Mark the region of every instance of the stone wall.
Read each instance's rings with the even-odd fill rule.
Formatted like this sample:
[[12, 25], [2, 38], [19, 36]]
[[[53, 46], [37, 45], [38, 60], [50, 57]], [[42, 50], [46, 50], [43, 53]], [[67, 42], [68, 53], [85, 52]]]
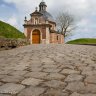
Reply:
[[64, 36], [61, 34], [51, 33], [50, 36], [50, 43], [54, 43], [57, 44], [55, 43], [60, 44], [64, 43]]
[[16, 48], [22, 46], [29, 45], [29, 42], [25, 39], [14, 39], [4, 38], [0, 38], [0, 50], [6, 50]]
[[61, 44], [64, 43], [64, 35], [61, 35]]
[[57, 40], [57, 34], [55, 33], [51, 33], [50, 36], [50, 43], [58, 43]]

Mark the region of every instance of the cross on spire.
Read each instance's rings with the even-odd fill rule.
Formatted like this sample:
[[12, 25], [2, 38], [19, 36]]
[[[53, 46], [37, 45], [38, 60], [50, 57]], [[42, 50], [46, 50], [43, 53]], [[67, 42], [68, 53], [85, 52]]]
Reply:
[[37, 12], [38, 8], [38, 7], [35, 8]]
[[41, 1], [44, 2], [44, 0]]

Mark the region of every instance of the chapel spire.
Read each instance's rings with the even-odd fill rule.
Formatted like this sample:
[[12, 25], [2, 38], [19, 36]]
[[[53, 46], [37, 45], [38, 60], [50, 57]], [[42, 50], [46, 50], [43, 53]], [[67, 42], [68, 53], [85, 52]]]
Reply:
[[39, 5], [39, 11], [46, 11], [46, 6], [47, 8], [46, 2], [45, 4], [44, 0], [42, 0], [42, 1]]

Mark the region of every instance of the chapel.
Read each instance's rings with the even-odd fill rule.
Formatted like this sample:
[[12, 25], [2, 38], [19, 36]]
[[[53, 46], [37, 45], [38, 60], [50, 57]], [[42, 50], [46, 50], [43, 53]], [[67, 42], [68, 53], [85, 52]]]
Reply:
[[30, 20], [27, 20], [26, 16], [24, 22], [24, 23], [23, 27], [24, 25], [24, 33], [26, 37], [30, 42], [30, 44], [48, 44], [53, 43], [60, 44], [64, 43], [64, 38], [63, 34], [57, 31], [56, 30], [56, 23], [54, 19], [50, 13], [48, 12], [47, 11], [47, 6], [45, 2], [43, 0], [39, 5], [39, 10], [38, 10], [37, 6], [34, 12], [29, 15], [31, 16]]

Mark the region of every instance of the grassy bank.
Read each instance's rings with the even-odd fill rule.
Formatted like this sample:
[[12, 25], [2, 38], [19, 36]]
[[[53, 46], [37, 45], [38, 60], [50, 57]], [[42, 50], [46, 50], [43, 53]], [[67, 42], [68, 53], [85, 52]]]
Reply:
[[71, 40], [73, 41], [68, 41], [67, 44], [86, 44], [84, 45], [91, 44], [89, 45], [93, 44], [91, 45], [96, 45], [96, 39], [92, 38], [80, 38], [82, 39]]
[[16, 38], [14, 39], [21, 38], [25, 38], [24, 34], [14, 27], [4, 22], [0, 21], [0, 37], [9, 38]]

